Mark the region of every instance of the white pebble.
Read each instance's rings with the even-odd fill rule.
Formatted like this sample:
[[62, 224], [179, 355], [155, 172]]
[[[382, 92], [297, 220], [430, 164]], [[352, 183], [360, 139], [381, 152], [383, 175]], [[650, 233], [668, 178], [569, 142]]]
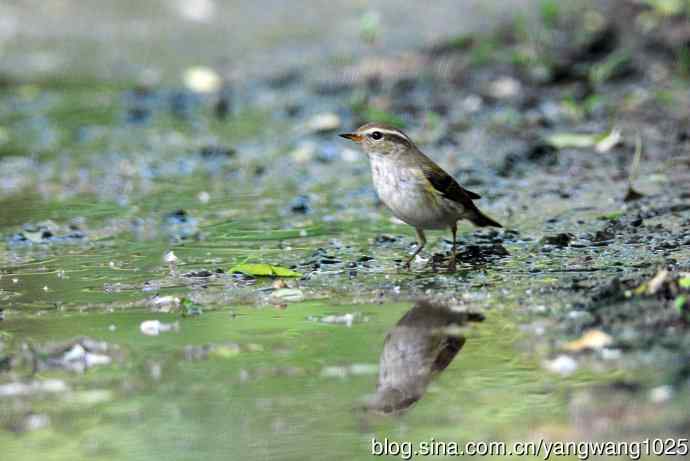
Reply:
[[213, 93], [218, 91], [222, 84], [222, 79], [214, 70], [207, 67], [200, 67], [192, 67], [186, 70], [184, 74], [184, 81], [186, 86], [191, 90], [198, 93]]
[[563, 376], [569, 375], [575, 372], [578, 366], [576, 361], [572, 357], [565, 355], [560, 355], [555, 359], [544, 363], [545, 368], [553, 373], [557, 373]]
[[179, 322], [171, 323], [164, 323], [157, 320], [148, 320], [140, 323], [140, 329], [141, 333], [151, 336], [158, 336], [161, 332], [176, 331], [179, 329]]
[[650, 390], [649, 394], [649, 398], [651, 402], [656, 403], [662, 403], [666, 402], [671, 399], [673, 394], [673, 390], [671, 386], [667, 385], [663, 385], [654, 388]]

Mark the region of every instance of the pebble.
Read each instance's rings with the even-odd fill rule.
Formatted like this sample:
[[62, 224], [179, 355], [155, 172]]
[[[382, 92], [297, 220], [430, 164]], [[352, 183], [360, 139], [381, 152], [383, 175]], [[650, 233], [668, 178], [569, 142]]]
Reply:
[[304, 300], [304, 294], [301, 289], [289, 288], [283, 288], [275, 290], [270, 297], [272, 301], [291, 302], [299, 302]]
[[510, 76], [505, 76], [499, 78], [491, 83], [489, 89], [489, 94], [496, 99], [508, 99], [513, 98], [521, 93], [522, 89], [521, 82]]
[[671, 386], [667, 385], [663, 385], [654, 388], [649, 391], [649, 400], [653, 403], [659, 404], [666, 402], [672, 398], [673, 394], [673, 390]]
[[572, 357], [565, 355], [561, 355], [553, 360], [547, 361], [544, 364], [544, 366], [548, 371], [559, 374], [563, 376], [568, 376], [575, 372], [578, 366], [576, 361]]
[[175, 331], [179, 331], [179, 322], [169, 323], [164, 323], [157, 320], [148, 320], [140, 323], [140, 331], [145, 335], [152, 336], [156, 336], [163, 332]]
[[222, 84], [222, 80], [218, 73], [212, 69], [207, 67], [198, 66], [189, 68], [184, 73], [183, 79], [186, 87], [190, 90], [199, 93], [213, 93], [218, 91]]
[[321, 323], [334, 324], [343, 324], [350, 328], [354, 323], [364, 322], [368, 320], [368, 318], [364, 316], [359, 312], [355, 312], [353, 313], [348, 313], [340, 315], [329, 315], [321, 317], [312, 316], [308, 317], [308, 320], [317, 321]]
[[13, 382], [1, 385], [0, 386], [0, 397], [10, 397], [31, 395], [37, 393], [60, 393], [68, 391], [69, 388], [65, 382], [57, 379], [45, 379], [47, 380], [33, 381], [28, 383], [20, 382]]
[[341, 126], [341, 119], [336, 113], [321, 113], [313, 116], [306, 122], [305, 127], [308, 132], [319, 133], [333, 131], [337, 129]]

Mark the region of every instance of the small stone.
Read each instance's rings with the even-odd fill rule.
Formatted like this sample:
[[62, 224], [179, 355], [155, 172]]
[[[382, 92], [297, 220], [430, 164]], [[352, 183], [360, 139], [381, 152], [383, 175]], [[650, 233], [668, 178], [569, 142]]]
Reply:
[[541, 243], [546, 244], [562, 247], [567, 246], [571, 241], [574, 237], [574, 235], [570, 233], [561, 233], [551, 236], [545, 236], [541, 239]]
[[622, 352], [620, 349], [604, 348], [600, 351], [601, 358], [604, 360], [610, 361], [619, 360], [622, 356]]
[[317, 133], [334, 131], [341, 126], [341, 119], [336, 113], [321, 113], [313, 116], [306, 123], [306, 127], [307, 131]]
[[305, 195], [301, 195], [292, 200], [290, 205], [290, 209], [293, 213], [300, 214], [308, 214], [311, 210], [310, 204], [310, 200], [309, 196]]
[[672, 398], [673, 394], [673, 388], [668, 385], [664, 385], [653, 388], [649, 392], [649, 398], [652, 403], [660, 404], [668, 401]]
[[157, 320], [148, 320], [140, 323], [140, 331], [144, 334], [150, 336], [158, 336], [161, 332], [178, 331], [179, 329], [179, 322], [171, 323], [164, 323]]
[[298, 163], [303, 164], [307, 163], [313, 160], [316, 155], [317, 149], [316, 143], [309, 141], [299, 143], [296, 148], [291, 151], [290, 156], [292, 159]]
[[513, 98], [519, 95], [522, 89], [521, 83], [513, 77], [503, 76], [492, 82], [489, 88], [489, 94], [496, 99], [506, 99]]
[[203, 204], [207, 204], [208, 203], [210, 199], [210, 194], [204, 190], [197, 195], [198, 200]]
[[548, 371], [559, 374], [563, 376], [567, 376], [575, 372], [578, 366], [576, 361], [572, 357], [565, 355], [560, 355], [555, 360], [547, 361], [543, 364]]
[[218, 73], [212, 69], [207, 67], [197, 66], [199, 67], [192, 67], [186, 70], [183, 77], [185, 85], [192, 91], [199, 93], [213, 93], [218, 91], [222, 84], [222, 80]]
[[283, 288], [274, 291], [270, 297], [272, 302], [301, 302], [304, 298], [304, 293], [299, 289]]
[[0, 397], [10, 397], [30, 395], [37, 393], [62, 393], [69, 390], [67, 384], [63, 381], [55, 379], [46, 379], [48, 380], [35, 381], [27, 383], [21, 382], [12, 382], [0, 385]]
[[288, 286], [286, 282], [282, 279], [276, 279], [272, 284], [272, 288], [276, 290], [286, 288], [288, 288]]
[[179, 306], [181, 301], [178, 297], [173, 296], [169, 295], [165, 296], [159, 296], [157, 295], [150, 299], [150, 303], [153, 308], [161, 312], [169, 312]]
[[27, 431], [32, 431], [44, 428], [50, 424], [50, 420], [48, 416], [44, 414], [31, 414], [26, 417], [24, 424], [24, 429]]

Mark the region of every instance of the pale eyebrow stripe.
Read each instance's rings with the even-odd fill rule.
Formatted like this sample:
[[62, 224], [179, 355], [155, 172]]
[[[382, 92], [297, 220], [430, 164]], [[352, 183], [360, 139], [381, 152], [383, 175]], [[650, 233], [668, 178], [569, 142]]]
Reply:
[[397, 136], [406, 140], [409, 140], [409, 138], [401, 132], [396, 130], [391, 130], [383, 128], [372, 127], [363, 132], [365, 133], [363, 134], [369, 134], [378, 131], [384, 134], [387, 134]]

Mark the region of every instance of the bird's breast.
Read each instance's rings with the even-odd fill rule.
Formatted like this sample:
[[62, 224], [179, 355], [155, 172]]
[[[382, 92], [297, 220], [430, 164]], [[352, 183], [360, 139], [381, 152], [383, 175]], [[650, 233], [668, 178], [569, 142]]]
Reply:
[[408, 224], [419, 228], [430, 229], [446, 227], [457, 219], [448, 207], [447, 201], [431, 189], [430, 183], [425, 179], [421, 170], [413, 166], [396, 164], [384, 157], [371, 156], [372, 177], [375, 188], [380, 199], [392, 212], [396, 217]]

